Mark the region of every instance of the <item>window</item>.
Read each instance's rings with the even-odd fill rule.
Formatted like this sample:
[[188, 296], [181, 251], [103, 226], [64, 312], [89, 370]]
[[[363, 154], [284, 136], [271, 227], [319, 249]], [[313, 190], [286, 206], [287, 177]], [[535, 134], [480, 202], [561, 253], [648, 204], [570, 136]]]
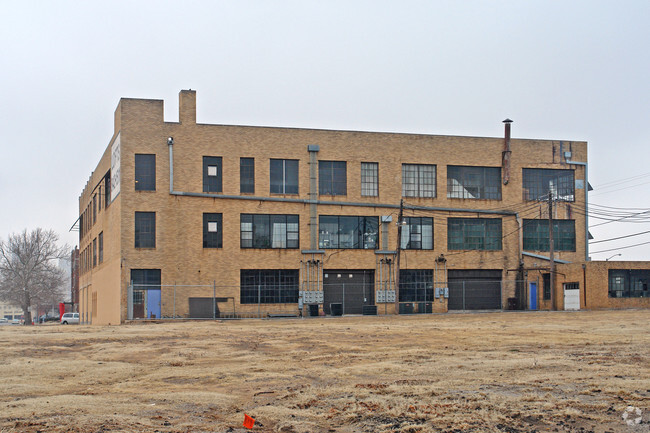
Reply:
[[104, 177], [104, 207], [106, 208], [108, 207], [110, 203], [111, 191], [111, 173], [110, 168]]
[[499, 218], [448, 218], [448, 250], [502, 250], [502, 220]]
[[401, 236], [401, 249], [433, 249], [433, 218], [427, 217], [405, 217], [406, 225], [402, 225]]
[[650, 281], [650, 270], [644, 269], [609, 269], [609, 297], [619, 298], [638, 297], [650, 297], [650, 292], [648, 288]]
[[550, 278], [550, 274], [546, 273], [547, 274], [542, 274], [543, 282], [543, 300], [549, 300], [551, 299]]
[[346, 161], [319, 161], [319, 195], [347, 195]]
[[98, 188], [98, 193], [99, 197], [98, 202], [98, 212], [101, 212], [102, 208], [102, 187], [101, 182]]
[[99, 263], [101, 264], [103, 261], [103, 232], [100, 232], [98, 236], [98, 240], [99, 252], [98, 257], [99, 255]]
[[259, 303], [266, 304], [291, 303], [298, 303], [299, 270], [241, 270], [240, 304], [255, 304]]
[[531, 169], [523, 168], [523, 200], [547, 200], [550, 191], [553, 198], [557, 200], [566, 201], [574, 201], [574, 189], [575, 185], [574, 178], [574, 170], [558, 169]]
[[401, 269], [399, 275], [399, 302], [431, 302], [434, 300], [433, 285], [433, 270], [429, 269], [422, 270], [410, 269]]
[[298, 186], [298, 160], [270, 159], [270, 193], [287, 194], [298, 194], [299, 189]]
[[269, 248], [290, 249], [299, 248], [299, 215], [275, 215], [253, 214], [241, 214], [240, 218], [241, 224], [241, 248], [256, 248], [265, 249]]
[[436, 196], [436, 185], [435, 181], [436, 173], [436, 165], [402, 164], [402, 195], [405, 197], [419, 197], [432, 198]]
[[319, 221], [319, 248], [362, 249], [375, 249], [378, 244], [378, 217], [350, 216], [320, 216]]
[[501, 169], [496, 167], [447, 166], [447, 198], [475, 199], [488, 199], [501, 200]]
[[[549, 243], [548, 220], [525, 219], [523, 225], [523, 249], [529, 251], [550, 251]], [[575, 220], [553, 220], [553, 225], [554, 251], [576, 251]]]
[[240, 193], [255, 193], [255, 170], [254, 158], [240, 158]]
[[[160, 269], [131, 269], [131, 282], [133, 285], [133, 304], [134, 316], [138, 317], [142, 317], [144, 314], [145, 291], [150, 290], [161, 290], [161, 273]], [[137, 313], [139, 310], [140, 314]]]
[[92, 243], [93, 247], [93, 259], [92, 266], [95, 267], [97, 266], [97, 238], [95, 238]]
[[135, 212], [135, 248], [155, 248], [155, 233], [156, 229], [155, 212]]
[[570, 283], [565, 283], [563, 284], [564, 290], [578, 290], [579, 288], [579, 283], [577, 282], [568, 282]]
[[92, 201], [93, 217], [93, 226], [96, 222], [97, 214], [97, 195], [95, 194], [94, 193]]
[[361, 196], [378, 196], [378, 163], [370, 162], [361, 162]]
[[135, 191], [155, 191], [156, 187], [156, 154], [135, 154]]
[[222, 248], [222, 214], [218, 213], [203, 213], [203, 248]]
[[203, 156], [203, 192], [222, 192], [222, 157]]

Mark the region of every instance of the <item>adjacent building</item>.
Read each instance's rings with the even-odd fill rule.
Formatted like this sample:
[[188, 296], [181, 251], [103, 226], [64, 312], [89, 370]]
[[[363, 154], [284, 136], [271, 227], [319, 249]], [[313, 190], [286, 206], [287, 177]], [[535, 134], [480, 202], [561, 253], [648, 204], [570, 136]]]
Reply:
[[[79, 310], [85, 323], [116, 324], [132, 319], [228, 317], [311, 314], [381, 314], [442, 311], [458, 309], [552, 308], [543, 283], [549, 271], [549, 211], [552, 218], [554, 257], [559, 266], [587, 261], [587, 142], [510, 138], [510, 121], [505, 122], [505, 137], [495, 138], [197, 124], [195, 91], [180, 91], [179, 122], [164, 122], [162, 100], [122, 99], [115, 112], [114, 134], [79, 198]], [[563, 308], [559, 293], [556, 307]]]

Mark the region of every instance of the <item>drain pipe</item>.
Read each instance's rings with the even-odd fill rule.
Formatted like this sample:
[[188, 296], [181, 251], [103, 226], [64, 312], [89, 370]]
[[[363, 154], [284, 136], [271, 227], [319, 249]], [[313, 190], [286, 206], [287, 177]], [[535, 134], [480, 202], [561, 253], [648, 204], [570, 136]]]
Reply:
[[170, 182], [170, 194], [173, 194], [174, 190], [173, 189], [173, 148], [174, 140], [171, 136], [167, 138], [167, 142], [169, 149], [169, 160]]
[[580, 166], [584, 166], [585, 170], [585, 182], [584, 186], [585, 194], [585, 261], [590, 261], [589, 254], [589, 235], [588, 212], [588, 194], [589, 190], [588, 173], [588, 162], [579, 162], [566, 159], [566, 163]]

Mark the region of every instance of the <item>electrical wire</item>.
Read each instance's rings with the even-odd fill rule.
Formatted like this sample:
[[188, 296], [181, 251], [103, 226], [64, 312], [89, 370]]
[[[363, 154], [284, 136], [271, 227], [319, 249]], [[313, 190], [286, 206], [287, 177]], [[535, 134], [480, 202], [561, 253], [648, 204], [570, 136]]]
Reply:
[[650, 231], [643, 231], [645, 232], [641, 232], [623, 236], [607, 239], [590, 242], [588, 243], [593, 244], [611, 241], [626, 238], [636, 236], [644, 234], [650, 233]]
[[595, 254], [613, 251], [617, 251], [618, 250], [631, 248], [643, 245], [650, 244], [650, 240], [649, 242], [645, 242], [637, 244], [621, 247], [598, 251], [591, 251], [590, 254]]

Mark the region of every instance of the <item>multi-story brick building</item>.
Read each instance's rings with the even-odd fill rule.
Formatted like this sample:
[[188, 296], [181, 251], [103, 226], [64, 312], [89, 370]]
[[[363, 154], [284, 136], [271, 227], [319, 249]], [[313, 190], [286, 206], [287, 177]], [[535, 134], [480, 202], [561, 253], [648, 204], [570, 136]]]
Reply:
[[[530, 287], [525, 280], [530, 269], [549, 267], [548, 198], [553, 200], [554, 256], [558, 264], [587, 260], [587, 142], [509, 138], [510, 122], [506, 122], [506, 137], [493, 138], [196, 124], [196, 92], [180, 91], [179, 122], [164, 122], [162, 100], [122, 99], [115, 112], [115, 133], [80, 197], [80, 310], [83, 322], [116, 324], [132, 318], [201, 317], [216, 315], [297, 314], [304, 304], [319, 304], [318, 310], [336, 314], [340, 303], [346, 313], [372, 312], [375, 305], [379, 313], [394, 313], [396, 281], [402, 311], [446, 311], [450, 309], [494, 309], [531, 306]], [[538, 308], [551, 308], [541, 289], [533, 294]]]

